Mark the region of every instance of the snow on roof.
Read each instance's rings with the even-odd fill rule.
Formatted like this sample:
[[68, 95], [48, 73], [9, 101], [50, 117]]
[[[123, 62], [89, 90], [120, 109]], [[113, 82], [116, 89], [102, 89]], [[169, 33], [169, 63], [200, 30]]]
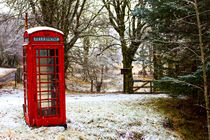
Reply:
[[34, 32], [44, 30], [48, 30], [58, 32], [62, 34], [65, 34], [63, 32], [57, 29], [51, 27], [47, 27], [41, 26], [43, 27], [37, 27], [31, 28], [27, 30], [28, 34], [30, 34]]

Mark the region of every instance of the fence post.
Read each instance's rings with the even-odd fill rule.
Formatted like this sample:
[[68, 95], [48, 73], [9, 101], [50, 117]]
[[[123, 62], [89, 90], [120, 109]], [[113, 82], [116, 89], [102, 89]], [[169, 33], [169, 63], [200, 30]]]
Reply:
[[93, 91], [93, 80], [91, 78], [91, 94]]
[[16, 71], [17, 74], [17, 78], [16, 76], [17, 80], [16, 78], [17, 82], [17, 83], [21, 83], [21, 68], [18, 64], [17, 69], [17, 73]]
[[15, 72], [15, 88], [16, 88], [17, 76], [17, 72]]

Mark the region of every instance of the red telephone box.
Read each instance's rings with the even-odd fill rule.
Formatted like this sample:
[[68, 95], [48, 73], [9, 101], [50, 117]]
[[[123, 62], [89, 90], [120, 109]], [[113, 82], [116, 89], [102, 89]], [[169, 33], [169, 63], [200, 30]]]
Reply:
[[24, 104], [23, 106], [24, 110], [24, 114], [26, 123], [30, 126], [51, 126], [58, 125], [66, 127], [65, 99], [64, 59], [64, 53], [63, 32], [53, 28], [49, 27], [34, 27], [36, 28], [31, 28], [25, 31], [24, 35], [23, 56], [24, 95]]

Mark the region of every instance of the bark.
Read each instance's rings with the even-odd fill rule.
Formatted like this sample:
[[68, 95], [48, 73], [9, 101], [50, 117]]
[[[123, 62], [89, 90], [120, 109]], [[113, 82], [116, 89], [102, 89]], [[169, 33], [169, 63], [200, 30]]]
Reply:
[[[141, 40], [142, 33], [141, 29], [142, 29], [144, 25], [140, 19], [130, 16], [131, 15], [130, 6], [131, 2], [128, 0], [119, 1], [103, 0], [104, 5], [108, 12], [109, 16], [110, 23], [119, 35], [121, 44], [121, 47], [123, 59], [123, 68], [125, 69], [129, 69], [129, 70], [125, 76], [124, 82], [125, 86], [125, 89], [124, 89], [126, 93], [133, 93], [133, 82], [132, 65], [133, 59], [135, 54], [141, 43], [140, 38]], [[125, 37], [126, 31], [126, 24], [129, 24], [128, 29], [129, 31], [127, 35], [129, 36], [130, 40], [129, 40]], [[129, 44], [131, 45], [126, 45]]]
[[[41, 25], [53, 27], [63, 31], [64, 35], [65, 57], [65, 73], [67, 73], [70, 63], [68, 54], [71, 49], [75, 44], [76, 42], [81, 36], [91, 25], [94, 20], [99, 15], [103, 8], [103, 6], [97, 13], [93, 13], [90, 17], [91, 17], [88, 21], [84, 21], [83, 17], [83, 13], [90, 7], [86, 7], [87, 5], [87, 0], [41, 0], [37, 3], [32, 0], [29, 0], [29, 3], [32, 9], [32, 12], [35, 16], [35, 20]], [[71, 38], [69, 41], [69, 37], [68, 37], [71, 32]], [[39, 4], [39, 8], [36, 8], [37, 4]], [[37, 16], [41, 14], [41, 16]]]
[[[145, 62], [145, 57], [146, 59], [145, 54], [144, 54], [140, 57], [143, 57], [142, 64], [142, 70], [143, 76], [145, 79], [146, 74], [147, 75], [146, 71]], [[145, 46], [143, 44], [142, 49], [142, 51], [145, 51]]]
[[22, 79], [21, 81], [22, 73], [21, 68], [18, 64], [17, 69], [16, 76], [17, 80], [16, 78], [17, 83], [21, 83]]
[[90, 92], [93, 92], [93, 80], [91, 78], [91, 87]]
[[210, 140], [210, 113], [209, 98], [208, 88], [207, 77], [206, 66], [205, 61], [205, 57], [204, 46], [202, 40], [202, 33], [200, 19], [198, 7], [197, 0], [194, 0], [195, 4], [194, 2], [195, 13], [196, 12], [197, 23], [199, 35], [199, 45], [201, 54], [202, 68], [203, 73], [204, 89], [204, 95], [206, 106], [207, 121], [208, 129], [208, 139]]
[[101, 68], [101, 73], [100, 80], [98, 81], [96, 76], [96, 90], [97, 92], [101, 92], [101, 88], [103, 83], [104, 69], [103, 65]]
[[83, 53], [83, 57], [84, 55], [82, 67], [83, 67], [83, 79], [84, 81], [88, 81], [89, 77], [90, 79], [89, 72], [89, 68], [90, 70], [88, 63], [89, 59], [88, 61], [89, 54], [90, 44], [90, 38], [89, 37], [85, 37], [83, 40], [83, 50], [84, 48]]
[[157, 48], [154, 47], [153, 56], [153, 61], [154, 65], [153, 63], [154, 67], [154, 79], [159, 80], [160, 80], [163, 74], [162, 68], [163, 70], [161, 63], [161, 59], [159, 55], [159, 53], [157, 49]]
[[125, 86], [125, 93], [133, 94], [134, 93], [133, 88], [133, 81], [132, 66], [132, 60], [128, 59], [130, 58], [126, 59], [126, 57], [123, 61], [123, 68], [129, 69], [128, 73], [125, 75], [125, 80], [124, 78], [125, 84], [124, 82]]
[[153, 51], [152, 46], [149, 46], [149, 60], [150, 66], [149, 64], [150, 73], [150, 77], [153, 78], [154, 78], [153, 75], [152, 65]]

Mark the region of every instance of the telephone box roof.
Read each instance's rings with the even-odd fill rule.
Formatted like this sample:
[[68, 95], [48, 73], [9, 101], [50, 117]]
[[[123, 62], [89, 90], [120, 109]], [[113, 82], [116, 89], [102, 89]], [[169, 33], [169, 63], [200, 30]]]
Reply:
[[31, 28], [27, 30], [25, 30], [29, 33], [27, 34], [31, 34], [37, 31], [41, 31], [45, 30], [58, 32], [62, 34], [65, 34], [63, 32], [57, 29], [51, 27], [47, 27], [41, 26], [43, 27], [37, 27]]

